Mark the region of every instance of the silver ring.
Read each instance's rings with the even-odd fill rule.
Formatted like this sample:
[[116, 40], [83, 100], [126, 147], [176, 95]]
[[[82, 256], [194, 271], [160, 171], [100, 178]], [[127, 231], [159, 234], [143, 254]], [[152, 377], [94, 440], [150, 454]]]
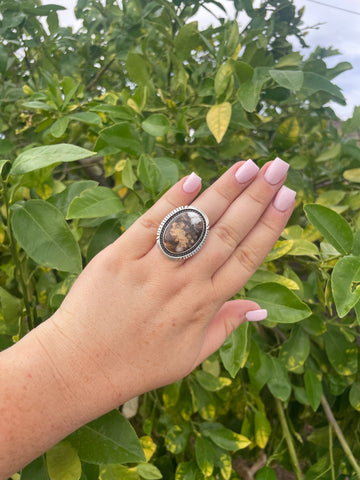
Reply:
[[159, 227], [157, 234], [157, 243], [163, 254], [172, 259], [185, 259], [190, 257], [198, 252], [204, 244], [208, 235], [209, 227], [209, 221], [207, 215], [198, 208], [191, 206], [177, 207], [164, 218]]

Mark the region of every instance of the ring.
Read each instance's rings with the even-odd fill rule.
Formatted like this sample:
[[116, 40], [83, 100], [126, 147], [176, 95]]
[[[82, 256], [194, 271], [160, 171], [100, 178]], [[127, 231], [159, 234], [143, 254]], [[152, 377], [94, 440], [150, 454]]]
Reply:
[[178, 207], [167, 215], [160, 224], [157, 234], [157, 243], [163, 254], [172, 259], [185, 259], [190, 257], [198, 252], [204, 244], [208, 235], [209, 227], [209, 221], [207, 215], [198, 208], [191, 206]]

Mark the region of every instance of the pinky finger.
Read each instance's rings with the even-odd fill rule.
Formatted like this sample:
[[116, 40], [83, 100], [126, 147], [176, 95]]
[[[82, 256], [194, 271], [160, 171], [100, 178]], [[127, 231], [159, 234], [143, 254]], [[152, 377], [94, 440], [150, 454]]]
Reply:
[[202, 362], [219, 348], [230, 334], [240, 325], [246, 321], [257, 321], [264, 320], [267, 315], [267, 311], [261, 309], [257, 303], [249, 300], [233, 300], [225, 303], [211, 320], [207, 328], [203, 345], [194, 368]]

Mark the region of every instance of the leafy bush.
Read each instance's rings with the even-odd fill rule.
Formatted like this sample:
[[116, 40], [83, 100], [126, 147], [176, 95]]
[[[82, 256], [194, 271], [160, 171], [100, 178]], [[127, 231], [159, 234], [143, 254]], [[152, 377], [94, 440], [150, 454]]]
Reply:
[[[306, 46], [301, 14], [289, 0], [270, 0], [255, 9], [250, 0], [232, 0], [236, 19], [219, 18], [218, 24], [201, 30], [192, 18], [200, 8], [225, 10], [219, 1], [116, 0], [78, 0], [75, 12], [84, 25], [78, 32], [59, 26], [57, 12], [64, 7], [26, 0], [1, 0], [0, 47], [0, 172], [2, 177], [0, 295], [0, 347], [6, 348], [51, 315], [60, 304], [83, 265], [130, 226], [169, 186], [194, 169], [201, 176], [206, 187], [236, 160], [251, 158], [261, 165], [278, 155], [291, 164], [287, 184], [298, 192], [296, 209], [288, 226], [258, 272], [237, 296], [254, 299], [270, 312], [268, 319], [260, 325], [244, 324], [226, 341], [223, 347], [187, 378], [123, 406], [133, 426], [116, 410], [80, 429], [22, 471], [21, 480], [74, 478], [83, 480], [146, 479], [234, 479], [238, 478], [277, 479], [285, 469], [298, 479], [359, 477], [360, 386], [358, 373], [360, 304], [360, 151], [355, 136], [360, 124], [360, 108], [355, 109], [353, 118], [340, 124], [328, 102], [346, 103], [333, 78], [352, 67], [346, 61], [328, 69], [325, 58], [337, 54], [334, 49], [316, 48], [307, 58], [293, 49], [293, 37]], [[250, 23], [240, 23], [239, 13], [246, 12]]]

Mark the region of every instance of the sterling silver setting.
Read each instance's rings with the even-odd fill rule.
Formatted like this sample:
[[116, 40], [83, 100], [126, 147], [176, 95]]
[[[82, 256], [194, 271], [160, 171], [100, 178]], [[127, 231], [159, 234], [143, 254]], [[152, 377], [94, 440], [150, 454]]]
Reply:
[[[157, 245], [165, 256], [175, 260], [186, 259], [198, 253], [204, 244], [208, 235], [209, 229], [209, 221], [207, 215], [201, 210], [192, 206], [181, 206], [170, 212], [162, 221], [158, 229], [157, 236]], [[169, 238], [175, 243], [169, 243]], [[181, 241], [185, 244], [181, 246]], [[189, 232], [189, 228], [193, 230]], [[180, 233], [180, 237], [176, 234]], [[187, 247], [186, 243], [190, 243]], [[180, 221], [176, 222], [177, 218]]]

